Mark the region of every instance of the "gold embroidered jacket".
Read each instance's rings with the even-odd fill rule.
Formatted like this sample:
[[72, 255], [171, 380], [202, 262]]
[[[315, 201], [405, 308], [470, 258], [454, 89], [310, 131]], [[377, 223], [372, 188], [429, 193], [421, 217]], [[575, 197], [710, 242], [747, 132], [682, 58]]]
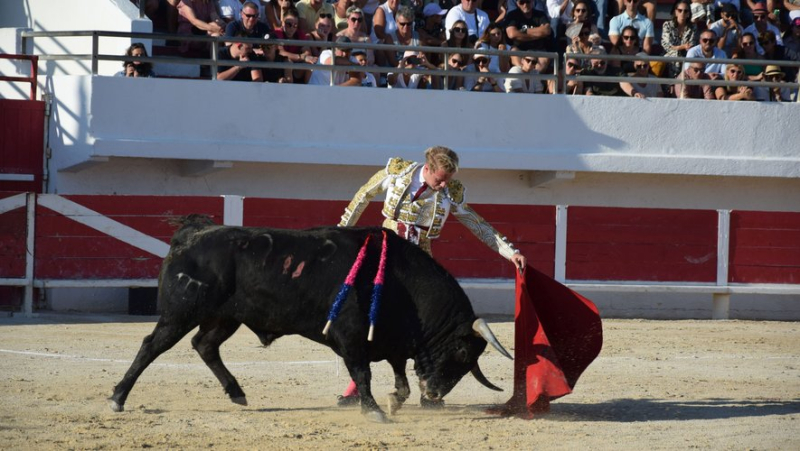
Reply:
[[408, 227], [418, 228], [419, 236], [419, 245], [429, 252], [429, 240], [438, 238], [450, 212], [481, 241], [507, 259], [517, 252], [511, 243], [471, 208], [467, 204], [465, 198], [465, 189], [461, 182], [454, 179], [449, 182], [446, 188], [429, 197], [412, 201], [409, 190], [417, 170], [423, 164], [392, 157], [386, 167], [371, 177], [367, 183], [360, 188], [345, 210], [338, 226], [352, 226], [356, 224], [372, 198], [382, 192], [386, 192], [382, 213], [385, 218], [383, 226], [398, 232], [398, 223]]

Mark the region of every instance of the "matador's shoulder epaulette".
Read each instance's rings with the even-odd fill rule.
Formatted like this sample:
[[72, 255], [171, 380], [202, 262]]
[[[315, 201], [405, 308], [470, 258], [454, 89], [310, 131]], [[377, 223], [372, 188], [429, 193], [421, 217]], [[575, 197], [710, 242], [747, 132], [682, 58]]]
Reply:
[[453, 203], [459, 204], [463, 203], [464, 199], [465, 188], [460, 181], [455, 179], [451, 179], [447, 185], [448, 196]]
[[400, 158], [391, 158], [387, 164], [386, 168], [387, 174], [396, 176], [404, 174], [415, 167], [415, 162], [407, 160]]

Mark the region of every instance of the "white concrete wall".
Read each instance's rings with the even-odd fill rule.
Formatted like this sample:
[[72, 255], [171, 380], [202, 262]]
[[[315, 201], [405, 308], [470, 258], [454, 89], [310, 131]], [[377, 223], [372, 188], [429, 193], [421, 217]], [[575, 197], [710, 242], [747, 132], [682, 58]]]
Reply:
[[[93, 31], [152, 32], [152, 22], [147, 18], [139, 19], [138, 8], [128, 0], [0, 0], [0, 53], [18, 54], [23, 53], [42, 55], [91, 54], [91, 37], [52, 38], [54, 39], [36, 38], [25, 52], [19, 34], [21, 30], [44, 31]], [[39, 71], [41, 75], [91, 74], [91, 60], [77, 61], [48, 61], [39, 63]], [[122, 55], [134, 40], [117, 38], [100, 38], [99, 54]], [[98, 73], [104, 75], [112, 75], [121, 69], [122, 63], [117, 61], [100, 61]], [[27, 90], [23, 97], [18, 97], [19, 90], [4, 84], [0, 84], [0, 98], [27, 98]], [[150, 52], [152, 43], [143, 40]]]

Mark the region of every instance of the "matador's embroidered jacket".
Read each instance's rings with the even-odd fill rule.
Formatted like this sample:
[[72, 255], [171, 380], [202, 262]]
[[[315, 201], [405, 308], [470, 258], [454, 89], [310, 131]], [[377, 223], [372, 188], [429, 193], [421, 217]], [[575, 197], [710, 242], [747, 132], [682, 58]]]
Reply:
[[488, 246], [509, 260], [517, 251], [510, 242], [472, 209], [465, 202], [465, 187], [457, 180], [451, 180], [445, 188], [431, 196], [413, 201], [409, 190], [415, 173], [423, 164], [392, 157], [384, 169], [375, 174], [367, 183], [360, 188], [342, 216], [339, 226], [354, 226], [372, 198], [382, 192], [386, 192], [382, 213], [385, 218], [383, 225], [418, 245], [430, 253], [430, 241], [439, 237], [447, 217], [450, 212], [477, 237]]

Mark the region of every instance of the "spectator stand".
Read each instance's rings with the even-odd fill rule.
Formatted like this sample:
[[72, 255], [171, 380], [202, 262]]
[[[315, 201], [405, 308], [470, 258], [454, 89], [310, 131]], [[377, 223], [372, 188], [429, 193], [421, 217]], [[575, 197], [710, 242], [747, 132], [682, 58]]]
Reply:
[[[140, 59], [145, 62], [203, 66], [210, 67], [210, 78], [214, 79], [219, 62], [217, 53], [220, 45], [225, 42], [246, 42], [256, 45], [265, 43], [264, 39], [197, 36], [180, 36], [171, 34], [124, 32], [88, 31], [37, 32], [25, 31], [21, 33], [24, 49], [34, 48], [26, 41], [38, 38], [92, 38], [92, 53], [87, 55], [38, 55], [39, 61], [78, 60], [91, 60], [91, 74], [98, 75], [98, 61], [124, 61], [129, 58], [123, 55], [98, 54], [99, 40], [105, 38], [139, 39], [150, 42], [157, 40], [199, 41], [212, 43], [209, 58], [189, 58], [154, 56]], [[388, 73], [422, 73], [430, 75], [449, 77], [453, 76], [460, 77], [474, 76], [474, 73], [462, 71], [369, 66], [312, 65], [303, 63], [251, 62], [226, 61], [225, 65], [244, 66], [259, 68], [302, 69]], [[794, 100], [800, 100], [797, 94], [798, 82], [775, 83], [771, 82], [707, 80], [698, 81], [663, 78], [643, 78], [577, 75], [581, 81], [630, 82], [669, 85], [675, 84], [721, 86], [781, 87], [793, 89]], [[459, 49], [458, 53], [515, 56], [530, 56], [551, 58], [555, 61], [553, 74], [503, 74], [504, 78], [521, 78], [537, 80], [557, 80], [565, 64], [555, 53], [489, 50]], [[365, 43], [342, 43], [335, 46], [345, 48], [410, 50], [443, 54], [446, 59], [451, 49], [439, 47], [409, 46]], [[569, 54], [574, 58], [631, 61], [637, 60], [671, 62], [684, 62], [689, 59], [682, 57], [607, 55], [585, 55]], [[784, 67], [800, 67], [800, 62], [733, 59], [702, 59], [696, 58], [691, 60], [707, 62], [765, 65], [773, 64]], [[270, 40], [273, 44], [330, 47], [332, 43], [294, 40]], [[564, 77], [562, 83], [576, 78]]]

